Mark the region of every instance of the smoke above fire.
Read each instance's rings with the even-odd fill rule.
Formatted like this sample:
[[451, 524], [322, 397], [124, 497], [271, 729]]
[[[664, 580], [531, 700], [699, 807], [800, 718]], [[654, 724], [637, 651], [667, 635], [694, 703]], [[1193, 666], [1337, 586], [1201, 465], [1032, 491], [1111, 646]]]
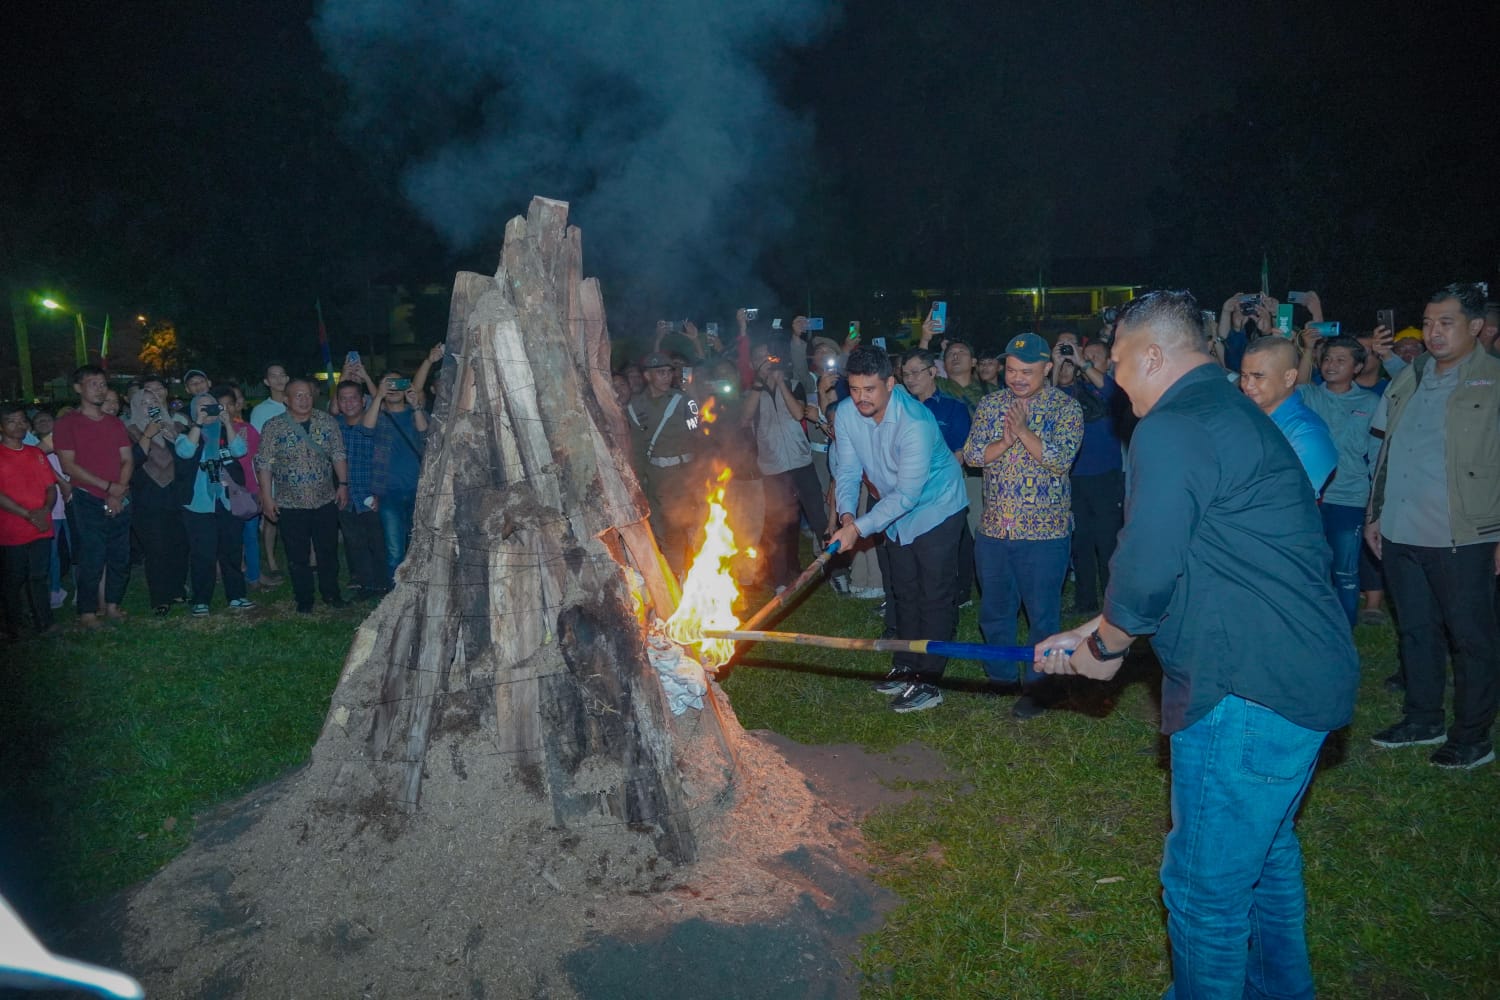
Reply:
[[602, 276], [612, 308], [625, 298], [656, 302], [663, 313], [714, 298], [754, 295], [756, 258], [795, 224], [790, 210], [807, 175], [813, 125], [781, 104], [774, 83], [777, 63], [816, 38], [837, 14], [833, 0], [661, 0], [651, 3], [620, 3], [609, 0], [433, 0], [323, 0], [312, 25], [330, 65], [346, 81], [351, 131], [382, 166], [398, 171], [405, 196], [457, 252], [500, 246], [504, 223], [537, 194], [570, 201], [572, 220], [584, 230], [587, 269]]

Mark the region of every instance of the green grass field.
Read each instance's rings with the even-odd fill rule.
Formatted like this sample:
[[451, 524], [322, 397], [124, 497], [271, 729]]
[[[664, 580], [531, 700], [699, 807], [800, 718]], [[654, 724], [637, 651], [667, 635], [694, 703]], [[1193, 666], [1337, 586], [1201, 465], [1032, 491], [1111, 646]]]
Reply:
[[[1157, 870], [1168, 818], [1167, 777], [1148, 663], [1133, 662], [1123, 683], [1085, 686], [1071, 707], [1022, 724], [1009, 718], [1010, 698], [981, 692], [977, 664], [955, 663], [945, 703], [933, 711], [898, 717], [866, 683], [886, 670], [885, 656], [762, 645], [747, 650], [725, 685], [741, 722], [807, 742], [857, 742], [879, 751], [916, 739], [941, 752], [953, 777], [902, 807], [875, 814], [864, 827], [879, 878], [904, 900], [868, 944], [863, 959], [871, 997], [1147, 997], [1159, 995], [1170, 977]], [[285, 585], [250, 616], [154, 619], [136, 598], [132, 621], [99, 634], [67, 633], [7, 648], [0, 722], [0, 807], [4, 889], [34, 919], [55, 923], [153, 872], [189, 841], [194, 812], [235, 796], [303, 761], [319, 729], [360, 609], [294, 616]], [[1364, 681], [1355, 723], [1332, 741], [1299, 825], [1307, 861], [1310, 942], [1322, 996], [1472, 998], [1500, 996], [1500, 766], [1457, 775], [1431, 768], [1422, 752], [1377, 751], [1366, 737], [1398, 716], [1400, 699], [1380, 688], [1395, 659], [1390, 627], [1359, 628]], [[825, 589], [814, 594], [779, 627], [827, 634], [875, 635], [874, 603], [840, 598]], [[961, 620], [960, 639], [979, 640], [972, 609]]]

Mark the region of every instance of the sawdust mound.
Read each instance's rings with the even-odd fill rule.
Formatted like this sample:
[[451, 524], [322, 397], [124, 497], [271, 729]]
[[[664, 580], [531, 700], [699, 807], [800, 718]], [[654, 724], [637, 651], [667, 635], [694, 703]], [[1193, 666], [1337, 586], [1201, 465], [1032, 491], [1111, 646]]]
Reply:
[[559, 828], [547, 806], [502, 773], [503, 764], [463, 757], [458, 746], [432, 748], [427, 777], [421, 811], [407, 816], [374, 799], [334, 813], [319, 804], [335, 762], [318, 762], [203, 819], [192, 847], [124, 900], [118, 959], [157, 997], [471, 997], [684, 996], [650, 968], [650, 948], [602, 948], [603, 942], [660, 942], [672, 926], [739, 928], [799, 923], [791, 968], [770, 969], [756, 982], [720, 982], [717, 996], [852, 996], [858, 988], [847, 957], [818, 946], [820, 913], [838, 916], [827, 925], [847, 932], [867, 917], [871, 899], [859, 877], [858, 831], [811, 792], [807, 780], [772, 744], [732, 726], [738, 760], [729, 787], [711, 780], [724, 759], [720, 746], [686, 742], [678, 761], [689, 784], [700, 768], [703, 787], [718, 789], [694, 819], [702, 855], [693, 865], [674, 866], [656, 853], [649, 829], [605, 821]]

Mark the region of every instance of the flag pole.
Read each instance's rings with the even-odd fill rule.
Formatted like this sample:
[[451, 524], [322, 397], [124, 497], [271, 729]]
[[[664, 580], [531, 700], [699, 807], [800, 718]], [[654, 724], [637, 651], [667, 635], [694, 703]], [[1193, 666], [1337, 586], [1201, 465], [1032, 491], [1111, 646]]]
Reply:
[[319, 297], [315, 302], [318, 325], [318, 338], [324, 367], [327, 377], [330, 399], [336, 399], [337, 381], [334, 375], [327, 333], [321, 306], [321, 301]]

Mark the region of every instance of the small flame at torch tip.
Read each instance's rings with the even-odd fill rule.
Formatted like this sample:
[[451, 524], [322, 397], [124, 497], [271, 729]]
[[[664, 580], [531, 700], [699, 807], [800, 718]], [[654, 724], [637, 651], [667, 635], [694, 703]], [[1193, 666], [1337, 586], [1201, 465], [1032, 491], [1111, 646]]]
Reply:
[[734, 642], [727, 640], [705, 639], [703, 633], [704, 629], [734, 630], [740, 623], [732, 610], [739, 593], [730, 571], [730, 560], [738, 552], [723, 504], [726, 484], [732, 472], [726, 467], [719, 476], [708, 501], [709, 512], [705, 528], [705, 541], [695, 556], [683, 585], [681, 599], [676, 610], [665, 624], [666, 635], [679, 643], [696, 647], [698, 658], [705, 667], [713, 669], [727, 662], [734, 655]]

